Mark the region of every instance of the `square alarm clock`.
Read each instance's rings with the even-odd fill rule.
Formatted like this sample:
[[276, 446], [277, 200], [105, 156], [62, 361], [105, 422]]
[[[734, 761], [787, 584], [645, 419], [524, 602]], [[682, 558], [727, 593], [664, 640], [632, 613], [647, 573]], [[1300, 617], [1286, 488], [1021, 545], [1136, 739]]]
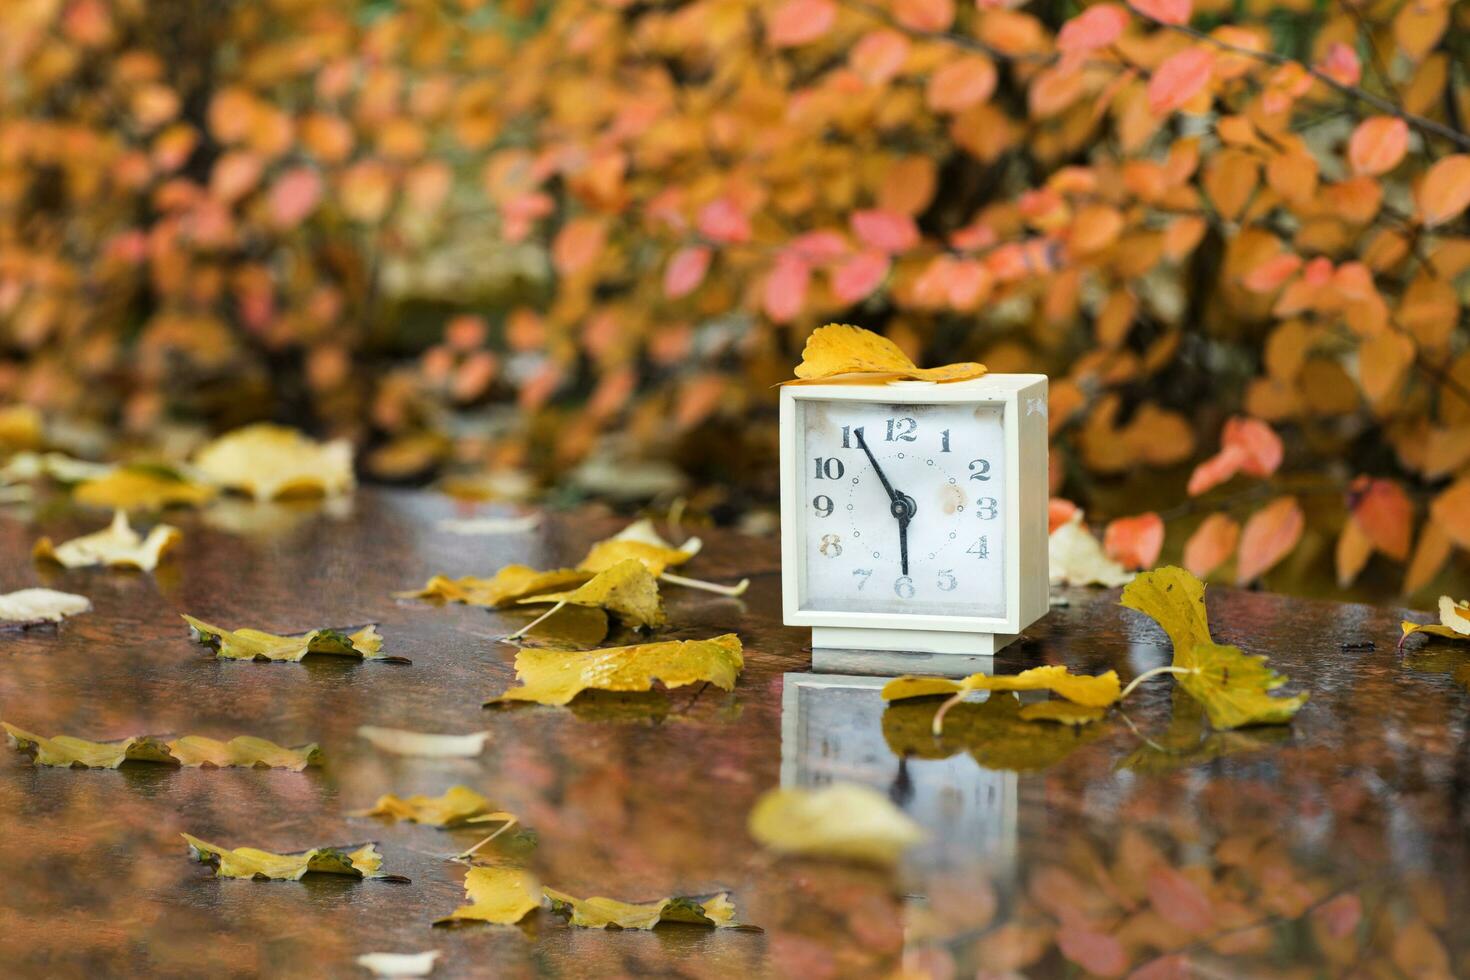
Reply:
[[813, 669], [886, 674], [906, 670], [960, 674], [988, 668], [990, 657], [1048, 611], [1048, 440], [1046, 376], [1030, 374], [990, 374], [963, 382], [892, 381], [876, 384], [809, 384], [784, 386], [780, 398], [783, 612], [786, 625], [812, 627]]

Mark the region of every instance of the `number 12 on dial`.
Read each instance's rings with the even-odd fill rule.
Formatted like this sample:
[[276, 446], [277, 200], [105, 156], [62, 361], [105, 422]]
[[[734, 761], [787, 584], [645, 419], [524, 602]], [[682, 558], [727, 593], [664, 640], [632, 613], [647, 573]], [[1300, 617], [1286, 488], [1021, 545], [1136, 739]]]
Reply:
[[814, 646], [836, 641], [856, 649], [894, 649], [884, 644], [907, 642], [916, 650], [994, 652], [997, 637], [1011, 637], [1046, 611], [1046, 381], [1037, 375], [995, 375], [956, 384], [821, 385], [784, 387], [781, 412], [783, 592], [786, 623], [814, 627]]

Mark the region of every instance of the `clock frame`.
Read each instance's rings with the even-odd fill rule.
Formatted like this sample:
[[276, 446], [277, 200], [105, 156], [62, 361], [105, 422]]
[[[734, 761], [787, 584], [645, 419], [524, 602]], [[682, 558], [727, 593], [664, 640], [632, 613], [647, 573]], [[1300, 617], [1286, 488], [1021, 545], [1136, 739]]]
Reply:
[[[1046, 376], [1034, 374], [989, 374], [971, 381], [948, 383], [898, 381], [876, 384], [817, 384], [784, 386], [780, 398], [780, 429], [783, 620], [787, 625], [811, 627], [814, 669], [881, 672], [898, 669], [960, 673], [988, 667], [988, 659], [1048, 611], [1048, 437]], [[1002, 488], [1004, 615], [947, 615], [927, 613], [866, 612], [803, 608], [803, 549], [814, 547], [807, 522], [814, 519], [797, 494], [802, 486], [797, 469], [807, 454], [798, 406], [805, 402], [859, 402], [901, 405], [984, 405], [1000, 408], [1004, 457]]]

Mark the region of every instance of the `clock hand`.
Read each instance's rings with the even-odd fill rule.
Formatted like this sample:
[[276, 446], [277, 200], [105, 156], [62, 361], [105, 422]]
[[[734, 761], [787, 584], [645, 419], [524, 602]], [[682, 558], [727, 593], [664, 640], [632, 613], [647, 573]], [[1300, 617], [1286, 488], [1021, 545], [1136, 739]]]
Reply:
[[899, 523], [899, 530], [901, 561], [901, 574], [908, 576], [907, 530], [909, 522], [916, 512], [916, 504], [912, 497], [897, 490], [890, 483], [865, 441], [862, 427], [853, 430], [861, 447], [872, 465], [891, 501], [890, 513]]

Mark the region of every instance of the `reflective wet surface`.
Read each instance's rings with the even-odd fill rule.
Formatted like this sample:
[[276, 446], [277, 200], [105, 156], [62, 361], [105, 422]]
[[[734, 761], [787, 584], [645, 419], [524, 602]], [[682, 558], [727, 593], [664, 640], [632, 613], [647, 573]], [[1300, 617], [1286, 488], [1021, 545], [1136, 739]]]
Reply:
[[[328, 764], [306, 772], [125, 767], [117, 772], [38, 768], [13, 750], [0, 757], [0, 960], [14, 976], [355, 976], [360, 952], [443, 950], [436, 976], [862, 976], [1099, 975], [1187, 976], [1456, 975], [1470, 974], [1470, 932], [1458, 924], [1470, 902], [1470, 645], [1415, 639], [1398, 655], [1398, 612], [1211, 588], [1207, 601], [1216, 638], [1265, 655], [1312, 697], [1290, 728], [1211, 733], [1191, 701], [1160, 679], [1127, 701], [1127, 713], [1081, 731], [1018, 720], [1014, 698], [959, 706], [937, 740], [928, 733], [933, 702], [884, 706], [873, 679], [809, 674], [805, 632], [781, 627], [777, 543], [712, 532], [687, 573], [721, 581], [753, 579], [742, 601], [669, 587], [670, 638], [740, 633], [747, 666], [734, 692], [692, 687], [649, 696], [582, 697], [569, 708], [482, 709], [481, 702], [511, 684], [514, 649], [497, 640], [529, 620], [525, 613], [420, 605], [391, 598], [437, 574], [487, 573], [511, 561], [546, 567], [569, 563], [621, 523], [595, 515], [553, 516], [529, 533], [470, 537], [437, 530], [438, 519], [484, 513], [429, 494], [360, 492], [350, 503], [262, 506], [234, 501], [200, 514], [170, 513], [185, 543], [154, 575], [35, 566], [28, 551], [40, 533], [59, 539], [102, 526], [107, 515], [56, 508], [0, 515], [0, 591], [40, 584], [89, 595], [96, 609], [56, 627], [0, 633], [0, 718], [34, 732], [108, 739], [140, 734], [258, 735], [283, 744], [320, 742]], [[429, 923], [461, 903], [464, 867], [444, 860], [480, 835], [346, 816], [386, 792], [437, 794], [460, 782], [483, 793], [527, 827], [491, 856], [527, 862], [549, 886], [635, 901], [727, 890], [754, 934], [673, 926], [645, 933], [574, 930], [543, 913], [519, 928], [432, 929]], [[758, 793], [781, 782], [811, 786], [839, 778], [879, 787], [933, 833], [896, 873], [766, 856], [745, 835], [745, 817]], [[995, 661], [1005, 673], [1046, 662], [1131, 676], [1168, 660], [1167, 639], [1148, 619], [1117, 606], [1115, 591], [1077, 592]], [[188, 859], [181, 831], [220, 844], [286, 851], [375, 839], [401, 884], [319, 877], [298, 883], [222, 882]], [[387, 651], [413, 659], [410, 666], [322, 658], [300, 664], [224, 663], [190, 642], [180, 612], [218, 624], [287, 632], [378, 622]], [[386, 756], [354, 735], [362, 723], [444, 733], [491, 732], [481, 758], [438, 761]]]

